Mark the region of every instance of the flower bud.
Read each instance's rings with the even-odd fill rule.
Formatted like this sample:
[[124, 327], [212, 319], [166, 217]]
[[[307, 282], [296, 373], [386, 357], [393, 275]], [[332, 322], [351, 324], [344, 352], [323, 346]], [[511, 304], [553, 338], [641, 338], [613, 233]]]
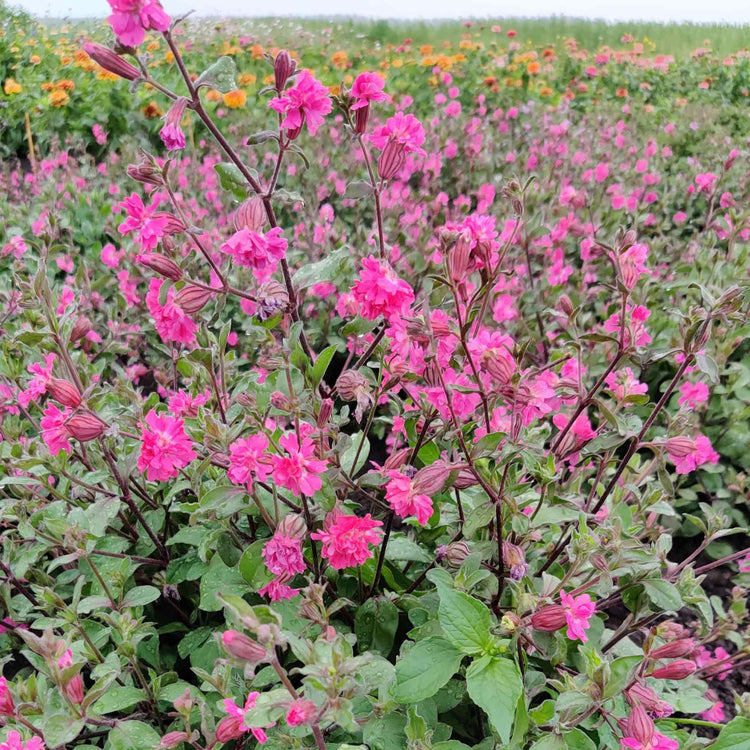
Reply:
[[90, 58], [104, 69], [118, 76], [131, 81], [134, 81], [141, 77], [140, 71], [134, 66], [106, 47], [95, 43], [86, 43], [83, 48]]
[[189, 713], [193, 709], [194, 702], [190, 694], [190, 689], [186, 687], [185, 694], [174, 700], [173, 705], [175, 709], [180, 712], [185, 712]]
[[466, 280], [469, 270], [471, 250], [470, 239], [462, 232], [453, 246], [449, 251], [447, 257], [448, 271], [451, 278], [455, 283], [460, 283]]
[[566, 316], [570, 316], [574, 311], [574, 307], [571, 300], [567, 294], [562, 294], [558, 300], [558, 307]]
[[221, 638], [222, 644], [229, 655], [235, 658], [255, 664], [262, 662], [267, 659], [267, 649], [252, 639], [240, 632], [233, 630], [228, 630], [223, 633]]
[[91, 321], [85, 316], [79, 316], [75, 322], [71, 330], [70, 339], [71, 342], [76, 342], [88, 334], [92, 329]]
[[649, 746], [653, 737], [655, 729], [654, 723], [640, 704], [636, 704], [632, 709], [627, 721], [627, 732], [628, 736], [637, 740], [645, 747]]
[[292, 403], [289, 397], [278, 391], [276, 391], [271, 394], [270, 401], [272, 406], [279, 411], [288, 412], [292, 411]]
[[81, 442], [87, 442], [95, 439], [99, 437], [108, 429], [109, 425], [91, 412], [87, 411], [75, 413], [63, 423], [68, 433], [75, 439]]
[[412, 488], [415, 493], [427, 495], [431, 496], [441, 491], [448, 479], [451, 473], [451, 467], [442, 460], [438, 460], [419, 470], [412, 480]]
[[13, 716], [15, 713], [15, 707], [13, 698], [8, 688], [6, 680], [3, 676], [0, 676], [0, 716]]
[[174, 298], [174, 303], [182, 309], [185, 313], [192, 314], [198, 312], [211, 300], [215, 293], [213, 291], [192, 285], [188, 285], [179, 290]]
[[533, 629], [545, 632], [550, 632], [558, 630], [567, 624], [565, 608], [560, 605], [549, 605], [534, 613], [531, 618], [531, 625]]
[[262, 321], [270, 318], [287, 308], [289, 304], [289, 298], [287, 290], [278, 282], [273, 279], [262, 284], [258, 289], [257, 295], [258, 303], [257, 318]]
[[502, 547], [503, 556], [505, 564], [509, 569], [509, 573], [511, 580], [520, 581], [524, 576], [528, 569], [523, 549], [519, 546], [503, 540]]
[[678, 659], [663, 667], [658, 668], [652, 671], [650, 675], [656, 679], [662, 679], [681, 680], [686, 678], [693, 674], [696, 670], [696, 666], [693, 661], [685, 659]]
[[181, 743], [186, 741], [190, 738], [186, 731], [174, 731], [168, 733], [162, 737], [161, 741], [157, 747], [159, 750], [166, 749], [168, 750], [176, 747]]
[[649, 687], [640, 683], [635, 683], [625, 694], [627, 701], [633, 706], [640, 703], [645, 710], [660, 717], [668, 716], [673, 713], [673, 709], [669, 703], [660, 699], [658, 695]]
[[317, 426], [322, 429], [326, 426], [331, 416], [333, 409], [333, 402], [331, 398], [327, 398], [322, 401], [316, 422]]
[[659, 624], [656, 628], [656, 635], [658, 635], [665, 640], [674, 640], [686, 637], [689, 633], [684, 626], [679, 623], [671, 621], [667, 621]]
[[383, 466], [386, 471], [391, 470], [399, 470], [403, 466], [410, 456], [411, 448], [405, 447], [394, 452], [387, 458]]
[[136, 256], [136, 261], [164, 277], [173, 281], [179, 281], [182, 277], [182, 271], [175, 262], [163, 255], [155, 253], [149, 253], [145, 254], [140, 254]]
[[174, 235], [185, 231], [185, 226], [181, 220], [176, 216], [168, 212], [155, 212], [152, 218], [165, 220], [164, 235]]
[[65, 687], [66, 694], [72, 703], [79, 705], [84, 701], [84, 688], [82, 678], [80, 673], [72, 677]]
[[370, 112], [370, 105], [368, 101], [366, 105], [356, 110], [355, 117], [354, 132], [359, 135], [362, 135], [366, 133]]
[[513, 632], [518, 628], [521, 623], [520, 618], [515, 613], [511, 612], [506, 612], [501, 619], [500, 624], [503, 629]]
[[137, 165], [128, 165], [126, 171], [129, 177], [139, 182], [156, 186], [161, 186], [164, 184], [162, 171], [157, 167], [145, 161]]
[[360, 372], [356, 370], [347, 370], [339, 375], [336, 383], [338, 392], [344, 401], [356, 401], [362, 391], [366, 392], [370, 390], [369, 382], [365, 376]]
[[471, 550], [467, 543], [463, 541], [458, 541], [456, 542], [451, 542], [446, 548], [444, 558], [446, 562], [450, 567], [459, 568], [470, 554]]
[[480, 366], [494, 378], [501, 383], [505, 383], [509, 382], [516, 370], [515, 361], [511, 358], [510, 354], [504, 354], [497, 349], [487, 349], [481, 354]]
[[306, 523], [302, 515], [294, 513], [290, 513], [282, 519], [277, 528], [277, 533], [284, 536], [301, 539], [305, 536], [306, 530]]
[[225, 743], [238, 738], [246, 731], [242, 719], [238, 717], [229, 715], [222, 719], [216, 728], [216, 738], [218, 742]]
[[690, 638], [686, 638], [670, 642], [656, 648], [649, 652], [648, 656], [653, 659], [677, 658], [686, 656], [692, 653], [695, 649], [695, 644], [694, 640]]
[[468, 467], [460, 470], [456, 479], [453, 485], [455, 488], [460, 490], [469, 488], [478, 484], [478, 480], [472, 471]]
[[49, 394], [54, 400], [67, 407], [76, 408], [81, 404], [81, 396], [76, 386], [68, 381], [51, 376], [46, 383], [46, 389]]
[[311, 700], [305, 699], [295, 699], [290, 706], [286, 715], [286, 721], [289, 726], [297, 726], [301, 724], [308, 724], [312, 722], [317, 715], [317, 707]]
[[676, 457], [684, 457], [695, 453], [696, 447], [694, 440], [684, 436], [679, 436], [670, 438], [663, 444], [669, 454]]
[[246, 229], [250, 231], [259, 232], [263, 229], [266, 219], [265, 207], [261, 198], [257, 195], [253, 195], [242, 203], [236, 210], [234, 214], [233, 221], [235, 231], [240, 231]]
[[385, 180], [390, 180], [402, 169], [406, 161], [406, 154], [404, 145], [390, 139], [386, 144], [378, 160], [377, 167], [379, 176]]
[[289, 78], [292, 76], [296, 69], [296, 61], [294, 61], [286, 50], [280, 50], [277, 54], [274, 63], [274, 80], [276, 90], [280, 93], [283, 91]]

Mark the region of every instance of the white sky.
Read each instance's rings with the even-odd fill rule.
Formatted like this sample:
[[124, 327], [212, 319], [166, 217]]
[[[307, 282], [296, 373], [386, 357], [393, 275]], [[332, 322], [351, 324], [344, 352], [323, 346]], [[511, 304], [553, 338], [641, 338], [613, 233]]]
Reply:
[[[750, 23], [750, 0], [724, 0], [712, 3], [705, 0], [563, 0], [537, 0], [525, 7], [509, 0], [359, 0], [285, 0], [271, 5], [250, 0], [162, 0], [165, 8], [172, 16], [191, 9], [203, 15], [266, 16], [276, 13], [288, 16], [354, 15], [360, 17], [383, 18], [418, 18], [517, 17], [521, 15], [545, 16], [558, 15], [616, 20], [641, 20]], [[102, 16], [107, 15], [108, 7], [105, 0], [11, 0], [11, 4], [18, 4], [36, 15], [47, 15], [75, 17]]]

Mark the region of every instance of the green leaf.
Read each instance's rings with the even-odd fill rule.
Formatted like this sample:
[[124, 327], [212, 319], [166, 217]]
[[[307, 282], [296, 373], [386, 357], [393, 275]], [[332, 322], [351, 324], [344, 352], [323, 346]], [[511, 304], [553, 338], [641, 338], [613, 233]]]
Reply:
[[127, 592], [122, 602], [123, 607], [143, 606], [157, 599], [161, 596], [161, 592], [156, 587], [150, 586], [137, 586]]
[[346, 187], [344, 195], [344, 198], [356, 200], [359, 199], [372, 196], [374, 191], [371, 184], [362, 180], [352, 180]]
[[467, 689], [472, 700], [486, 712], [493, 727], [506, 745], [509, 741], [517, 704], [523, 690], [523, 682], [517, 666], [513, 661], [499, 657], [484, 656], [473, 661], [466, 673]]
[[244, 487], [240, 487], [235, 485], [219, 485], [204, 494], [200, 499], [200, 506], [201, 510], [210, 510], [214, 512], [217, 518], [226, 518], [244, 509], [246, 504], [247, 491]]
[[440, 625], [448, 639], [458, 648], [466, 654], [475, 655], [488, 652], [494, 643], [490, 630], [491, 624], [491, 617], [489, 609], [482, 603], [476, 599], [464, 593], [445, 587], [439, 587], [440, 601], [438, 615]]
[[715, 742], [709, 746], [710, 750], [748, 750], [750, 747], [750, 719], [738, 716], [728, 723], [720, 732]]
[[[355, 476], [365, 464], [370, 454], [370, 443], [368, 437], [363, 437], [363, 433], [359, 431], [350, 436], [351, 443], [342, 454], [340, 459], [341, 465], [351, 476]], [[362, 450], [358, 448], [362, 442]]]
[[373, 651], [387, 657], [392, 648], [398, 624], [398, 610], [393, 602], [381, 597], [369, 599], [357, 609], [354, 630], [358, 640], [360, 652]]
[[204, 626], [196, 629], [187, 634], [179, 643], [177, 649], [178, 653], [181, 658], [185, 658], [204, 644], [215, 630], [212, 626]]
[[228, 56], [222, 56], [201, 74], [195, 82], [195, 89], [206, 86], [216, 89], [222, 93], [227, 93], [232, 90], [236, 89], [235, 74], [236, 76], [236, 66], [234, 60]]
[[42, 729], [45, 742], [49, 748], [64, 748], [75, 739], [84, 727], [85, 723], [83, 719], [78, 719], [66, 713], [53, 713], [44, 718]]
[[566, 744], [563, 738], [556, 734], [548, 734], [533, 744], [530, 750], [566, 750]]
[[109, 734], [109, 744], [112, 750], [150, 750], [155, 747], [160, 743], [161, 738], [153, 728], [143, 722], [135, 721], [127, 721], [117, 725]]
[[396, 664], [396, 685], [394, 691], [394, 699], [401, 703], [415, 703], [430, 697], [446, 684], [458, 669], [463, 655], [443, 637], [430, 637], [416, 643]]
[[614, 660], [610, 666], [610, 675], [604, 688], [603, 693], [603, 698], [612, 698], [620, 694], [629, 683], [643, 660], [643, 655], [633, 655], [620, 657]]
[[306, 288], [323, 282], [330, 281], [344, 274], [351, 262], [351, 252], [349, 246], [344, 246], [329, 254], [323, 259], [314, 263], [308, 263], [297, 270], [292, 279], [294, 287], [298, 289]]
[[564, 738], [567, 750], [597, 750], [597, 746], [587, 734], [581, 730], [577, 728], [565, 733]]
[[430, 563], [432, 559], [425, 549], [412, 539], [402, 535], [392, 536], [386, 549], [386, 559], [396, 562], [419, 562]]
[[214, 168], [219, 178], [220, 184], [223, 189], [231, 191], [237, 200], [244, 200], [247, 194], [247, 182], [241, 171], [234, 163], [222, 162], [215, 165]]
[[678, 611], [683, 605], [679, 591], [675, 585], [666, 580], [660, 579], [646, 580], [642, 582], [646, 593], [653, 604], [659, 608], [666, 611]]
[[200, 602], [199, 607], [204, 611], [212, 612], [221, 610], [223, 605], [217, 598], [217, 593], [241, 596], [249, 592], [249, 587], [236, 568], [226, 566], [219, 555], [215, 554], [211, 560], [209, 568], [201, 579], [200, 588]]
[[123, 711], [132, 707], [139, 702], [147, 700], [145, 692], [141, 688], [116, 686], [108, 688], [107, 692], [93, 705], [93, 710], [99, 714], [105, 714], [114, 712]]
[[313, 386], [317, 387], [323, 378], [332, 359], [335, 354], [337, 349], [336, 345], [331, 345], [324, 350], [318, 355], [314, 364], [311, 370], [310, 376]]
[[254, 542], [246, 549], [241, 558], [239, 564], [239, 571], [243, 578], [256, 590], [263, 587], [271, 581], [272, 575], [265, 566], [262, 555], [262, 551], [266, 541], [264, 540], [259, 540]]

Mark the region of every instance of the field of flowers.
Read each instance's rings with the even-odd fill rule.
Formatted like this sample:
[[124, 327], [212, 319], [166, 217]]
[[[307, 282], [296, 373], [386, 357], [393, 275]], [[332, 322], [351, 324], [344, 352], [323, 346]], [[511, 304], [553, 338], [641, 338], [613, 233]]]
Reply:
[[286, 749], [433, 750], [750, 750], [750, 537], [750, 294], [750, 52], [702, 46], [674, 54], [628, 34], [596, 47], [568, 38], [533, 39], [506, 23], [471, 24], [394, 41], [382, 26], [172, 19], [156, 0], [111, 0], [110, 22], [48, 27], [0, 9], [0, 750]]

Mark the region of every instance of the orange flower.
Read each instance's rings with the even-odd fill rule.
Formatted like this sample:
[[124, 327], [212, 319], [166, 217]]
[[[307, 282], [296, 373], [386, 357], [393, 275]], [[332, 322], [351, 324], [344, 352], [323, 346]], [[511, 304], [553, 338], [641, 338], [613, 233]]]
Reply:
[[72, 80], [68, 79], [64, 79], [56, 83], [56, 88], [63, 91], [71, 91], [75, 89], [75, 84]]
[[55, 108], [59, 108], [68, 104], [70, 100], [68, 94], [64, 91], [56, 90], [51, 92], [48, 98], [49, 104]]
[[37, 55], [35, 54], [30, 56], [30, 62], [35, 65], [39, 64], [41, 62], [41, 58]]
[[238, 79], [241, 86], [249, 86], [257, 82], [257, 78], [253, 73], [247, 73], [239, 75]]
[[214, 89], [209, 89], [206, 94], [206, 98], [210, 101], [215, 102], [221, 101], [223, 95], [218, 91]]
[[159, 106], [155, 102], [150, 102], [143, 107], [142, 111], [145, 116], [150, 119], [160, 117], [163, 113]]
[[534, 61], [528, 63], [526, 67], [527, 71], [530, 75], [535, 75], [539, 73], [541, 69], [541, 66], [539, 62]]
[[621, 98], [625, 98], [628, 96], [628, 92], [626, 89], [622, 88], [618, 88], [616, 91], [616, 95]]
[[331, 61], [333, 66], [338, 69], [343, 69], [347, 67], [348, 61], [348, 56], [346, 51], [338, 51], [332, 54]]
[[246, 103], [247, 99], [247, 95], [242, 89], [237, 89], [224, 94], [223, 99], [224, 103], [229, 107], [233, 109], [243, 107]]
[[255, 45], [251, 47], [251, 51], [252, 59], [259, 60], [257, 59], [262, 59], [264, 55], [264, 51], [262, 45]]
[[20, 84], [12, 78], [5, 79], [4, 88], [4, 94], [9, 95], [16, 94], [21, 92], [22, 88]]
[[420, 47], [420, 54], [423, 56], [428, 56], [432, 54], [433, 52], [433, 46], [427, 44]]

